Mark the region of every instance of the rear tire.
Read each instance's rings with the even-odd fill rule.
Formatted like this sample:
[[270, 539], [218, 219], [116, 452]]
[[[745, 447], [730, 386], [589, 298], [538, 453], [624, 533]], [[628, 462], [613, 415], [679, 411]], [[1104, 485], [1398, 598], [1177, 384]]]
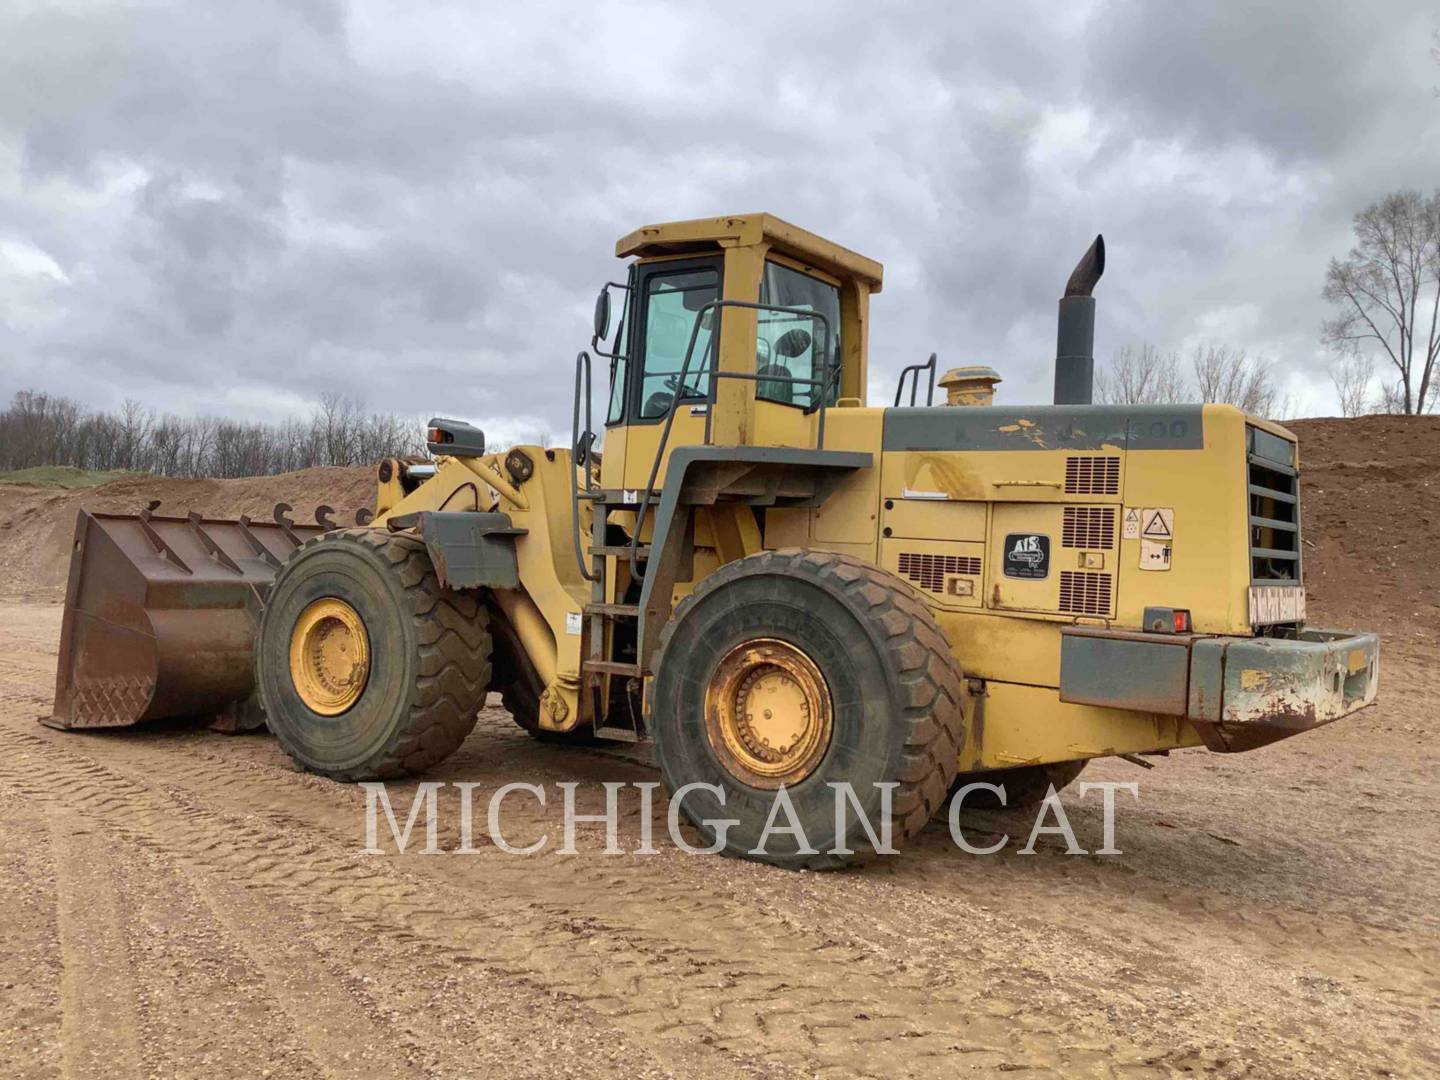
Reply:
[[[486, 696], [491, 674], [487, 608], [474, 594], [447, 590], [439, 585], [424, 544], [414, 537], [364, 528], [330, 531], [306, 543], [282, 569], [270, 593], [261, 622], [257, 652], [258, 682], [269, 725], [286, 751], [304, 768], [340, 780], [387, 779], [420, 772], [449, 756], [471, 732]], [[323, 715], [310, 708], [294, 680], [291, 640], [305, 610], [327, 597], [342, 601], [359, 617], [368, 642], [369, 671], [356, 701], [337, 715]]]
[[[909, 586], [877, 566], [846, 555], [793, 550], [767, 552], [730, 563], [705, 579], [679, 606], [664, 633], [655, 666], [651, 721], [656, 757], [670, 792], [692, 783], [715, 784], [724, 794], [723, 802], [704, 788], [688, 792], [681, 809], [711, 845], [717, 832], [706, 820], [735, 819], [722, 841], [724, 853], [796, 868], [828, 869], [873, 853], [853, 807], [848, 807], [846, 833], [836, 837], [834, 783], [850, 782], [867, 819], [880, 832], [882, 799], [877, 784], [892, 783], [891, 844], [898, 847], [922, 829], [943, 800], [957, 771], [965, 730], [962, 674], [929, 610]], [[807, 853], [793, 834], [771, 834], [763, 854], [754, 854], [782, 782], [813, 853]], [[793, 776], [761, 776], [771, 757], [796, 764]], [[742, 748], [736, 753], [733, 722], [715, 719], [726, 714], [742, 716]], [[773, 715], [795, 721], [756, 738], [760, 726], [772, 720]], [[745, 695], [734, 708], [718, 705], [737, 685]], [[750, 653], [752, 668], [733, 667]], [[782, 809], [775, 823], [787, 823]]]

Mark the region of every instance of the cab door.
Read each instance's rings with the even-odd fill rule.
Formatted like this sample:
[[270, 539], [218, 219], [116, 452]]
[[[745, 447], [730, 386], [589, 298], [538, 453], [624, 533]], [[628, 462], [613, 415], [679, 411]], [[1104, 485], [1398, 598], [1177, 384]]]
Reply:
[[[721, 256], [672, 260], [640, 265], [637, 277], [629, 381], [626, 389], [623, 488], [639, 490], [647, 485], [672, 402], [675, 413], [666, 445], [666, 457], [675, 447], [703, 443], [710, 398], [710, 372], [714, 363], [720, 320], [720, 309], [705, 307], [719, 299], [722, 279]], [[663, 467], [655, 480], [657, 488], [664, 480]], [[691, 357], [682, 381], [688, 351]]]

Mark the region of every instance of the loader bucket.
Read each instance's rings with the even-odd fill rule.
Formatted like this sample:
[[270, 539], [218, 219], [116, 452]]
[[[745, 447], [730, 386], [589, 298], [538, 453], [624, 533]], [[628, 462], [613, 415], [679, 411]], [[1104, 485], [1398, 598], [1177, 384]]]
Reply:
[[54, 714], [43, 722], [60, 729], [121, 727], [163, 717], [206, 716], [231, 727], [258, 726], [260, 715], [254, 701], [254, 642], [263, 601], [281, 566], [297, 546], [323, 530], [322, 526], [292, 524], [277, 507], [276, 524], [206, 519], [195, 513], [183, 518], [80, 512], [77, 519], [62, 626]]

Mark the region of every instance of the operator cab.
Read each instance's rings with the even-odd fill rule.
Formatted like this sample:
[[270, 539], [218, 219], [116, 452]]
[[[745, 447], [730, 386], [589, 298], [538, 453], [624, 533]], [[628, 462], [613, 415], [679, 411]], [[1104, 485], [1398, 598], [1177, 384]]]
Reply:
[[[633, 259], [625, 282], [608, 284], [597, 301], [594, 350], [611, 362], [602, 481], [607, 488], [643, 486], [657, 456], [683, 444], [817, 447], [823, 411], [838, 405], [863, 405], [865, 393], [866, 325], [869, 296], [881, 289], [881, 265], [764, 213], [646, 226], [619, 240], [616, 256]], [[621, 310], [612, 327], [611, 308]]]

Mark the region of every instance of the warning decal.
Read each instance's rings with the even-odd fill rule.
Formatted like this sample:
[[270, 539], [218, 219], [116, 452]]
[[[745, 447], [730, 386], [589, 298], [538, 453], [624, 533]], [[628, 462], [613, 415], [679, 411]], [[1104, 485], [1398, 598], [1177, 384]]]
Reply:
[[1172, 508], [1144, 508], [1140, 513], [1142, 524], [1141, 537], [1145, 539], [1168, 541], [1173, 539], [1174, 512]]
[[1138, 539], [1140, 535], [1140, 511], [1135, 508], [1129, 508], [1124, 515], [1122, 535], [1123, 539]]
[[1139, 569], [1150, 571], [1168, 571], [1171, 567], [1172, 548], [1170, 542], [1142, 539], [1140, 549]]

